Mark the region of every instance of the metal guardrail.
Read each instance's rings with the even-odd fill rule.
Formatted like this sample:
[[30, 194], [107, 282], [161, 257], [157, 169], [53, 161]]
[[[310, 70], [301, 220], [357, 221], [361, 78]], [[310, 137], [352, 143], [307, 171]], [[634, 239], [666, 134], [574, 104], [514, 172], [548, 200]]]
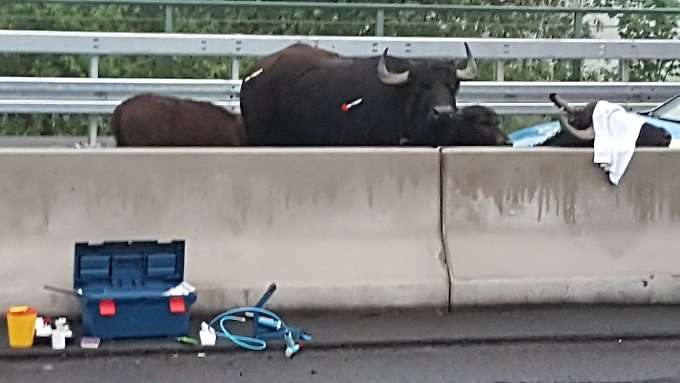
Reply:
[[[0, 135], [0, 148], [29, 148], [33, 147], [38, 148], [72, 148], [77, 145], [81, 146], [88, 141], [88, 136], [4, 136]], [[116, 147], [115, 138], [112, 136], [99, 136], [98, 144], [102, 147]]]
[[[219, 102], [229, 102], [238, 103], [241, 80], [189, 79], [91, 78], [30, 77], [0, 77], [0, 100], [34, 100], [38, 103], [42, 100], [83, 102], [112, 100], [119, 101], [139, 93], [154, 93]], [[656, 82], [611, 82], [595, 83], [573, 82], [467, 81], [462, 82], [458, 100], [463, 103], [479, 102], [486, 103], [545, 103], [549, 93], [557, 93], [574, 102], [587, 102], [597, 99], [603, 99], [624, 104], [635, 103], [658, 103], [680, 93], [680, 83]]]
[[[142, 79], [58, 78], [27, 77], [0, 77], [0, 113], [21, 114], [91, 114], [91, 123], [97, 124], [94, 116], [110, 114], [121, 101], [135, 94], [148, 92], [209, 101], [230, 111], [240, 112], [239, 97], [241, 80]], [[495, 82], [472, 81], [462, 83], [457, 103], [462, 107], [475, 104], [481, 104], [493, 108], [498, 114], [556, 114], [557, 110], [547, 99], [547, 95], [554, 92], [562, 95], [577, 106], [596, 99], [605, 99], [623, 104], [633, 110], [648, 109], [680, 92], [680, 83], [630, 83], [532, 82]], [[95, 146], [96, 140], [90, 131], [90, 144]]]
[[[83, 114], [96, 115], [110, 114], [121, 101], [105, 100], [79, 101], [81, 100], [11, 99], [9, 100], [0, 100], [0, 113], [33, 114]], [[464, 107], [472, 105], [484, 105], [489, 107], [499, 114], [522, 114], [526, 115], [537, 114], [556, 114], [558, 111], [552, 103], [548, 102], [457, 102], [458, 107]], [[631, 110], [639, 111], [651, 108], [659, 104], [652, 102], [641, 102], [639, 103], [621, 103]], [[239, 102], [230, 101], [213, 103], [231, 111], [240, 112]], [[572, 102], [576, 106], [584, 106], [585, 102]]]
[[[122, 100], [64, 100], [42, 99], [2, 99], [0, 102], [0, 113], [19, 114], [78, 114], [99, 115], [112, 113], [115, 108]], [[230, 111], [240, 112], [238, 101], [222, 101], [213, 103]]]
[[116, 32], [77, 32], [0, 30], [0, 52], [7, 53], [102, 55], [221, 56], [244, 57], [255, 57], [270, 54], [287, 46], [299, 42], [334, 51], [342, 55], [363, 57], [381, 54], [386, 47], [392, 55], [416, 58], [465, 58], [463, 43], [467, 41], [476, 59], [629, 59], [677, 59], [680, 48], [680, 40], [634, 39], [554, 39], [488, 38], [420, 37], [292, 36], [221, 34], [138, 33]]
[[213, 101], [219, 101], [238, 100], [242, 80], [189, 79], [135, 78], [85, 78], [63, 77], [0, 77], [0, 99], [30, 99], [93, 100], [117, 100], [129, 97], [135, 94], [150, 92], [192, 98], [207, 99]]

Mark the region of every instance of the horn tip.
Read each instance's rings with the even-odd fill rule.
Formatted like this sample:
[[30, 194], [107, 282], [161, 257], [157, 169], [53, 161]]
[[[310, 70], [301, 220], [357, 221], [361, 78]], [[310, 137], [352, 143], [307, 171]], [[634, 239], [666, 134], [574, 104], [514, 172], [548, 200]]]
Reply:
[[471, 50], [468, 43], [466, 42], [464, 42], [464, 46], [466, 51], [466, 56], [470, 57], [471, 55]]

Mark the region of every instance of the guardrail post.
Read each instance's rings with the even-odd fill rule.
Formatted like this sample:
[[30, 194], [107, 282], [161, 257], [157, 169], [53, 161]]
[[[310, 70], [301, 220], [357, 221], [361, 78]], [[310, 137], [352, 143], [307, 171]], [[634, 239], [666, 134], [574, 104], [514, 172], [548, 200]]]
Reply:
[[[495, 60], [496, 76], [496, 81], [504, 81], [504, 60]], [[506, 118], [505, 116], [501, 116], [499, 119], [499, 124], [498, 128], [503, 131], [504, 131], [505, 122]]]
[[496, 80], [499, 81], [504, 81], [504, 60], [496, 60]]
[[173, 7], [167, 4], [164, 8], [165, 12], [164, 23], [165, 21], [164, 31], [167, 32], [173, 32]]
[[619, 68], [619, 75], [621, 79], [621, 81], [626, 82], [628, 82], [630, 77], [630, 69], [628, 60], [624, 59], [619, 59], [618, 70]]
[[233, 57], [232, 59], [231, 78], [237, 81], [240, 77], [240, 58], [238, 57]]
[[[573, 13], [574, 31], [574, 38], [580, 38], [583, 36], [582, 29], [583, 16], [583, 12], [577, 12], [579, 11]], [[573, 69], [572, 78], [573, 81], [580, 81], [581, 77], [581, 73], [582, 61], [581, 59], [576, 59], [572, 61], [573, 65]]]
[[[505, 81], [505, 62], [502, 60], [496, 60], [496, 81]], [[498, 129], [505, 131], [505, 120], [508, 118], [505, 116], [501, 116], [498, 120]]]
[[[97, 115], [88, 115], [89, 123], [89, 146], [94, 148], [97, 144]], [[89, 75], [90, 78], [98, 78], [99, 56], [90, 56]]]
[[379, 9], [378, 11], [377, 9], [376, 20], [376, 36], [384, 36], [384, 31], [385, 13], [384, 9]]

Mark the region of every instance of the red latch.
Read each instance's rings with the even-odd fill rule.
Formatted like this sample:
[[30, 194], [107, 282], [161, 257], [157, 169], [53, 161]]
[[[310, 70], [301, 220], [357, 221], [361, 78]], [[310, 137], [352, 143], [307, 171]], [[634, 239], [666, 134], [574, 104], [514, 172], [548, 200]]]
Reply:
[[174, 296], [169, 299], [169, 308], [171, 313], [180, 314], [182, 314], [186, 312], [186, 307], [184, 298], [180, 296]]
[[99, 303], [99, 312], [101, 316], [114, 316], [116, 313], [116, 308], [114, 300], [110, 299], [104, 299], [106, 300], [101, 300]]

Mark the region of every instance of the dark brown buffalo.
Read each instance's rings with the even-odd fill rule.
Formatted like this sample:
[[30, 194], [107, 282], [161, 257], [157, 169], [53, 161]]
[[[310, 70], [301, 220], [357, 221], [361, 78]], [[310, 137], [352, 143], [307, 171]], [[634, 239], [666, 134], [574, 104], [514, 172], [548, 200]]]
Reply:
[[511, 141], [505, 133], [499, 129], [499, 122], [498, 115], [490, 108], [480, 105], [472, 105], [460, 109], [460, 119], [452, 123], [451, 134], [449, 140], [457, 146], [489, 146], [512, 145]]
[[[595, 135], [592, 117], [597, 101], [591, 102], [582, 107], [573, 106], [561, 98], [555, 93], [549, 95], [550, 100], [563, 111], [559, 116], [560, 124], [562, 128], [560, 132], [539, 146], [587, 147], [593, 147]], [[642, 125], [638, 138], [636, 142], [636, 146], [655, 146], [666, 147], [670, 145], [672, 138], [671, 134], [664, 128], [655, 126], [647, 122]]]
[[302, 44], [294, 44], [259, 60], [252, 72], [245, 78], [241, 88], [240, 103], [250, 145], [263, 146], [385, 146], [407, 145], [428, 146], [463, 145], [504, 145], [508, 139], [500, 132], [486, 134], [474, 130], [476, 124], [468, 125], [456, 106], [456, 98], [461, 81], [474, 79], [478, 69], [468, 46], [464, 44], [467, 55], [465, 67], [461, 68], [451, 61], [410, 60], [388, 56], [386, 51], [374, 57], [344, 57], [332, 52]]
[[190, 100], [154, 94], [140, 94], [126, 100], [116, 107], [110, 119], [111, 128], [118, 146], [239, 146], [247, 144], [242, 119], [240, 114], [231, 113], [221, 107], [208, 102]]

